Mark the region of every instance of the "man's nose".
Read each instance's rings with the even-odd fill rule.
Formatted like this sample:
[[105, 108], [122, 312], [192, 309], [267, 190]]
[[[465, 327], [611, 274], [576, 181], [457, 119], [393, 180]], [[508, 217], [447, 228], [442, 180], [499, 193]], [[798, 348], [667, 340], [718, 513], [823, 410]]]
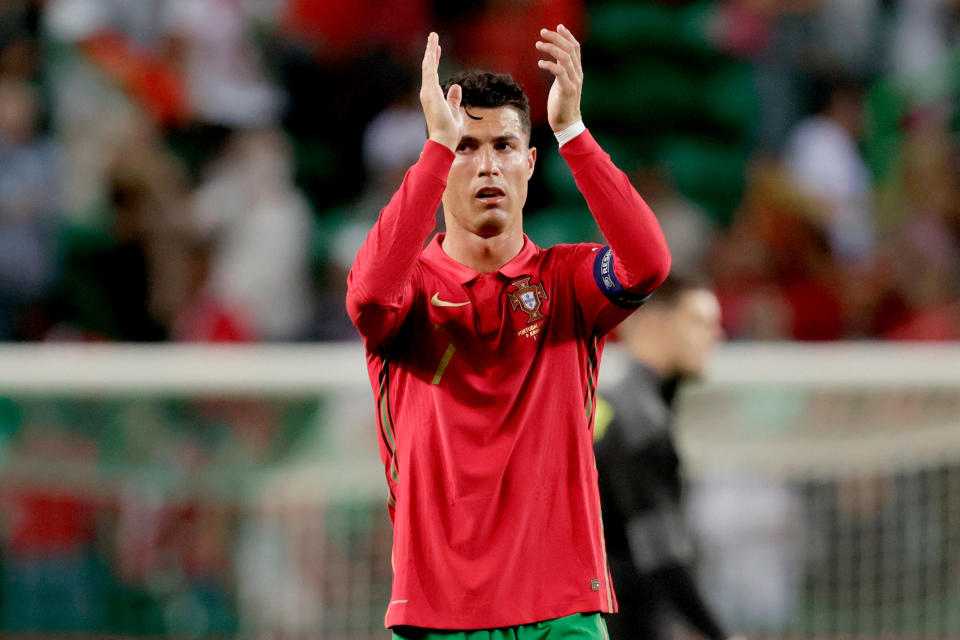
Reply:
[[495, 175], [499, 175], [499, 168], [495, 154], [490, 146], [484, 146], [480, 148], [478, 156], [478, 173], [480, 176]]

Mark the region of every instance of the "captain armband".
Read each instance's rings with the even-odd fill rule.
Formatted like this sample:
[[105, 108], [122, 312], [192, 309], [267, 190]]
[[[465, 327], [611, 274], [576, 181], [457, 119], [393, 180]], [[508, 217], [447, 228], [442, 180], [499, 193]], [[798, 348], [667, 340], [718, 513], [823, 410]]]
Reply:
[[618, 280], [614, 271], [613, 249], [608, 246], [600, 249], [597, 253], [594, 264], [594, 276], [597, 286], [611, 302], [622, 308], [633, 309], [638, 307], [648, 300], [652, 293], [639, 294], [631, 292], [625, 289]]

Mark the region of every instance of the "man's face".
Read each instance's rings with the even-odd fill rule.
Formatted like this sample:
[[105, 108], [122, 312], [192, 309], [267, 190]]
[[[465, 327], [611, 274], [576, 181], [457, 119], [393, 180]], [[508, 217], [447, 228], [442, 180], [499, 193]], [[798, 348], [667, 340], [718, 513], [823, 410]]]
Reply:
[[675, 356], [675, 370], [683, 376], [697, 378], [703, 373], [708, 355], [722, 337], [720, 306], [714, 294], [707, 289], [695, 289], [682, 294], [677, 302], [677, 306], [671, 311], [667, 324]]
[[448, 176], [447, 186], [442, 199], [446, 224], [448, 233], [460, 230], [487, 238], [506, 232], [520, 232], [522, 228], [522, 211], [527, 195], [528, 182], [533, 173], [537, 150], [528, 146], [527, 133], [522, 129], [519, 111], [512, 107], [482, 108], [467, 107], [456, 156]]

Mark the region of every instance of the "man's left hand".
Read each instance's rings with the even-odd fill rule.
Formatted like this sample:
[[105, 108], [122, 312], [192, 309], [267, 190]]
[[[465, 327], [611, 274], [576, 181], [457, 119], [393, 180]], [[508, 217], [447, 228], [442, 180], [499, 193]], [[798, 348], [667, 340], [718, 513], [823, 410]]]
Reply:
[[541, 29], [540, 34], [541, 40], [537, 41], [536, 46], [540, 53], [553, 59], [539, 59], [538, 66], [551, 72], [556, 77], [549, 92], [547, 108], [549, 124], [554, 132], [559, 132], [581, 119], [580, 104], [583, 82], [583, 73], [581, 63], [580, 45], [571, 32], [564, 25], [558, 25], [557, 30]]

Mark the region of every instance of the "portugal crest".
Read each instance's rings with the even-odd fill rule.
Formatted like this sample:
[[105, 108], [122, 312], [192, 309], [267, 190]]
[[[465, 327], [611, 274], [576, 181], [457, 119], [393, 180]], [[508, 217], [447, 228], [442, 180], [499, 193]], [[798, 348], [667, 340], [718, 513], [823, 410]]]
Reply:
[[508, 293], [508, 298], [514, 311], [519, 308], [528, 315], [527, 324], [530, 324], [548, 316], [539, 312], [542, 304], [542, 300], [549, 299], [541, 283], [534, 284], [530, 284], [530, 276], [513, 281], [510, 286], [516, 287], [516, 291]]

